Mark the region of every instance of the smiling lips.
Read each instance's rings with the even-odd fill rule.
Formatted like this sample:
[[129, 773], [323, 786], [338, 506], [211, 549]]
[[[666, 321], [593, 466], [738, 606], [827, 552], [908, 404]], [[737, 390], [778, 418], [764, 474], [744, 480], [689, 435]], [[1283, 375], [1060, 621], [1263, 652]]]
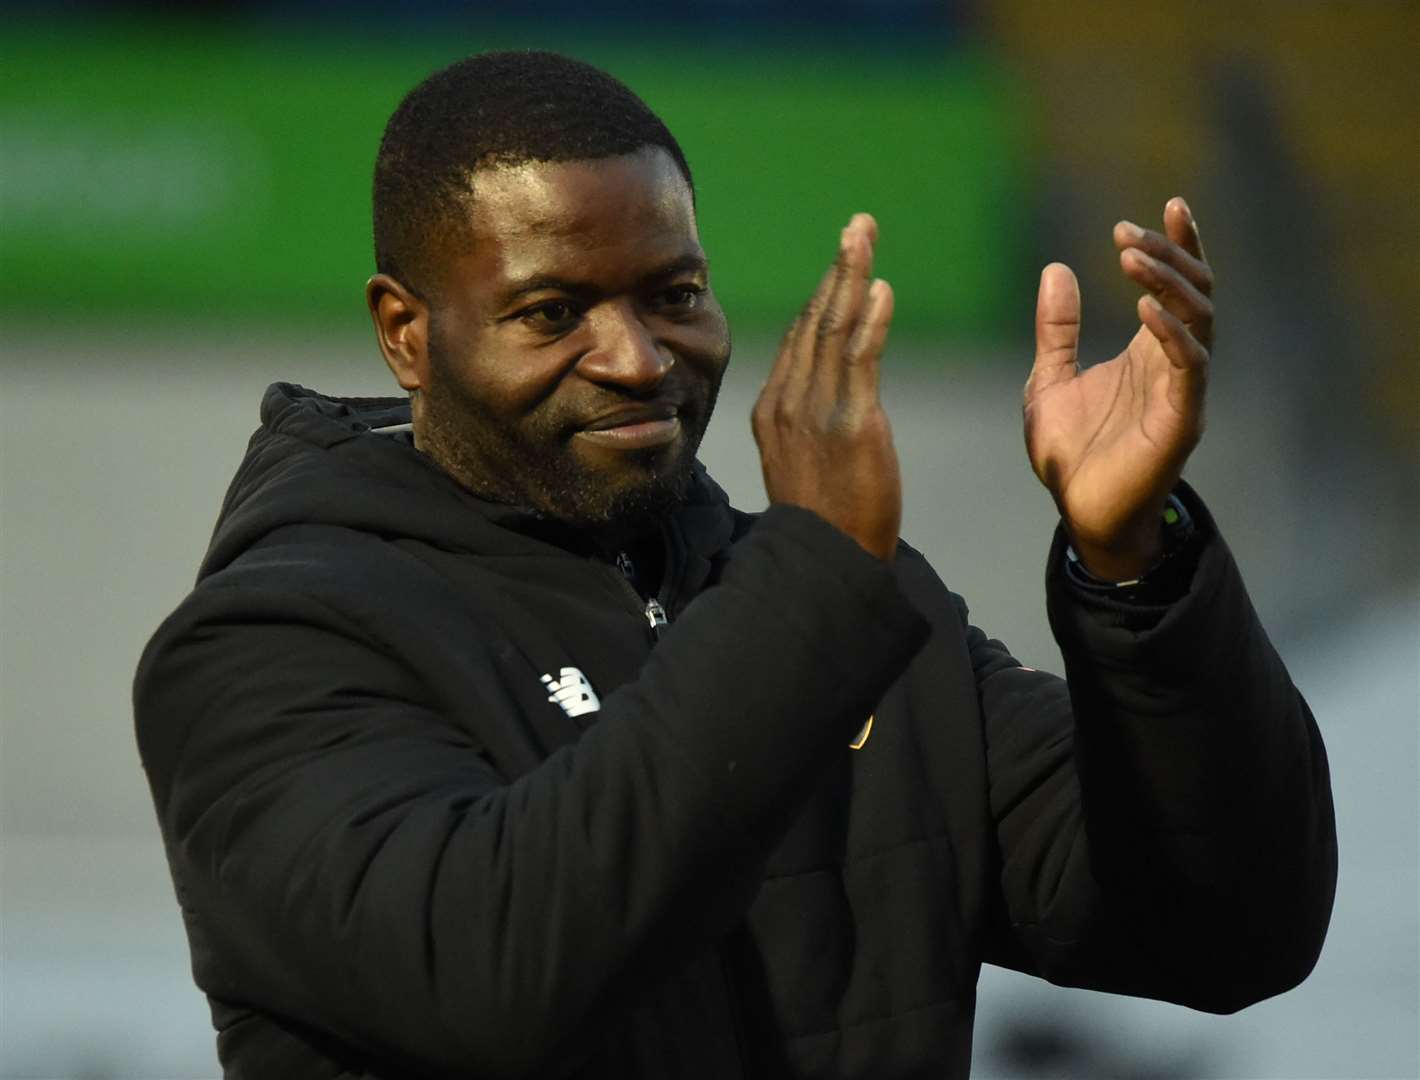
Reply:
[[618, 450], [633, 450], [651, 448], [667, 444], [675, 440], [681, 432], [681, 424], [676, 406], [668, 404], [631, 407], [614, 411], [594, 420], [576, 433], [576, 437], [601, 447]]

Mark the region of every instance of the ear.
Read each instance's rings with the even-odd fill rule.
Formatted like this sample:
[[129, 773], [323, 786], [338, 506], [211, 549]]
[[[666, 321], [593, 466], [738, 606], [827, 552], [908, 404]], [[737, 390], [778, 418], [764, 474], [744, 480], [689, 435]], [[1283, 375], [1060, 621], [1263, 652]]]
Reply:
[[424, 388], [428, 377], [428, 346], [429, 312], [428, 304], [390, 275], [379, 272], [367, 281], [366, 296], [381, 352], [395, 379], [404, 390], [412, 392]]

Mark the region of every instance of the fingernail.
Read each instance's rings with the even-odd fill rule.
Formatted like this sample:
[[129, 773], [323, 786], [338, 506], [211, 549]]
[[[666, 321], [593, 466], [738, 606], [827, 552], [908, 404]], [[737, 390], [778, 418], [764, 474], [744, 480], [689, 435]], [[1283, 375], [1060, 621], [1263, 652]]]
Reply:
[[1144, 232], [1140, 227], [1130, 221], [1125, 221], [1120, 223], [1125, 234], [1130, 240], [1139, 240], [1143, 238]]

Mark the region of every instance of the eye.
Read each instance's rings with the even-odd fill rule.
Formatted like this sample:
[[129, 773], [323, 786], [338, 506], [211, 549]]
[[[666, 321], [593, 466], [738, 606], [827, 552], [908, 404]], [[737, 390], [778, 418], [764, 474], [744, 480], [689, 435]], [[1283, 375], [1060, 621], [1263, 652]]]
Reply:
[[674, 311], [688, 311], [697, 307], [701, 296], [705, 290], [701, 286], [693, 284], [677, 284], [662, 290], [657, 296], [657, 306]]
[[571, 328], [580, 317], [581, 311], [571, 301], [561, 300], [550, 300], [536, 304], [519, 313], [519, 317], [523, 322], [537, 330], [552, 332], [560, 332]]

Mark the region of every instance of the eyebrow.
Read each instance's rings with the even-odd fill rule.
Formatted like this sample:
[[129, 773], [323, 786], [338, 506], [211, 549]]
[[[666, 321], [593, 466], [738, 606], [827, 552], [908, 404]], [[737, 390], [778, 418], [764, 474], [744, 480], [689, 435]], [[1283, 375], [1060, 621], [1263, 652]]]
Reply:
[[[500, 306], [504, 307], [529, 294], [542, 291], [562, 292], [574, 296], [585, 298], [595, 297], [603, 291], [595, 284], [555, 276], [539, 274], [511, 282], [500, 298]], [[639, 283], [642, 287], [686, 273], [708, 273], [708, 260], [703, 254], [687, 253], [645, 274]]]

